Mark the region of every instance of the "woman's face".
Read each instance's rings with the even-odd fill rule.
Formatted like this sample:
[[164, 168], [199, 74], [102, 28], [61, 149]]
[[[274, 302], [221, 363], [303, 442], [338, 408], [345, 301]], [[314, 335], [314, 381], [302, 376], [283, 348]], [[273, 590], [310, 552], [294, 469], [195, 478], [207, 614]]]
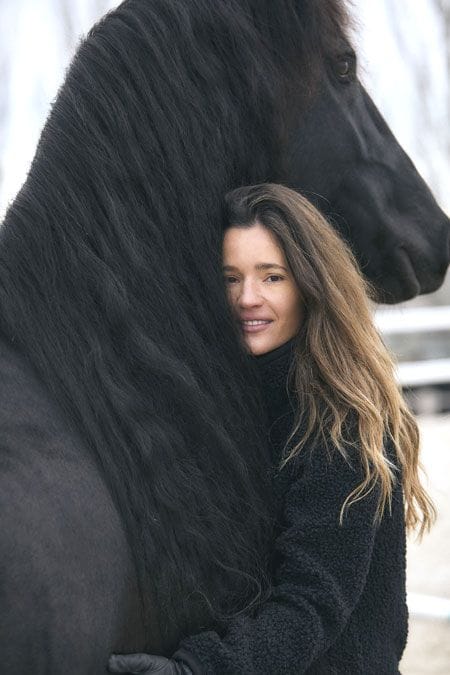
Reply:
[[241, 327], [246, 345], [252, 354], [259, 355], [271, 351], [285, 343], [297, 334], [302, 323], [304, 311], [301, 295], [290, 271], [284, 254], [275, 236], [258, 222], [249, 227], [231, 227], [225, 231], [223, 246], [223, 271], [229, 299]]

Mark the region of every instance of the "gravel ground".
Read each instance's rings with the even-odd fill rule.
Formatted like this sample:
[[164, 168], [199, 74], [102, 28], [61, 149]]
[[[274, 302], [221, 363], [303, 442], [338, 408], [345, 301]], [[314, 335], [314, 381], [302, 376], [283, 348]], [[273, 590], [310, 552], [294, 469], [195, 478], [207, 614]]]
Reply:
[[[425, 416], [418, 418], [422, 436], [422, 462], [428, 478], [428, 488], [438, 510], [438, 519], [430, 534], [426, 535], [420, 544], [411, 538], [408, 544], [408, 592], [445, 598], [450, 602], [450, 415], [445, 416]], [[409, 639], [400, 668], [402, 675], [450, 675], [450, 619], [433, 620], [411, 615], [410, 622]]]

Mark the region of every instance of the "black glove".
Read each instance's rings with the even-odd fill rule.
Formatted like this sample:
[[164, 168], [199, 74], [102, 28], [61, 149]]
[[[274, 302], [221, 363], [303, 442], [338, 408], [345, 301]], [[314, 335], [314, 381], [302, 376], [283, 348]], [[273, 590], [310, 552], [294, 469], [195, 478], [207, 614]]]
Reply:
[[108, 665], [108, 671], [112, 673], [150, 675], [193, 675], [192, 671], [184, 662], [173, 659], [168, 659], [162, 656], [136, 653], [128, 655], [112, 655], [109, 660]]

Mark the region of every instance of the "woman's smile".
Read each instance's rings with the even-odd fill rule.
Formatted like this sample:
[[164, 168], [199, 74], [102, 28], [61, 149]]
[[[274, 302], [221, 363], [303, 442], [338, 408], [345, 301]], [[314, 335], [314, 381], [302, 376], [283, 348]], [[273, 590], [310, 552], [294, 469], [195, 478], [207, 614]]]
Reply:
[[265, 330], [272, 324], [272, 320], [264, 320], [260, 319], [256, 320], [240, 320], [241, 326], [244, 333], [256, 333], [261, 332]]

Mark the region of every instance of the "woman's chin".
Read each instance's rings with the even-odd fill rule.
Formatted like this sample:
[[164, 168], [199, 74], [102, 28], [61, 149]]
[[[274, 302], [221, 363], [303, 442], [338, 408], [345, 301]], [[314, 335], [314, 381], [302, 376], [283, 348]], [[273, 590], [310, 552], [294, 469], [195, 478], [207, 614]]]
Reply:
[[278, 341], [272, 337], [260, 335], [246, 335], [245, 338], [245, 342], [249, 352], [254, 356], [259, 356], [272, 351], [282, 344], [278, 339]]

